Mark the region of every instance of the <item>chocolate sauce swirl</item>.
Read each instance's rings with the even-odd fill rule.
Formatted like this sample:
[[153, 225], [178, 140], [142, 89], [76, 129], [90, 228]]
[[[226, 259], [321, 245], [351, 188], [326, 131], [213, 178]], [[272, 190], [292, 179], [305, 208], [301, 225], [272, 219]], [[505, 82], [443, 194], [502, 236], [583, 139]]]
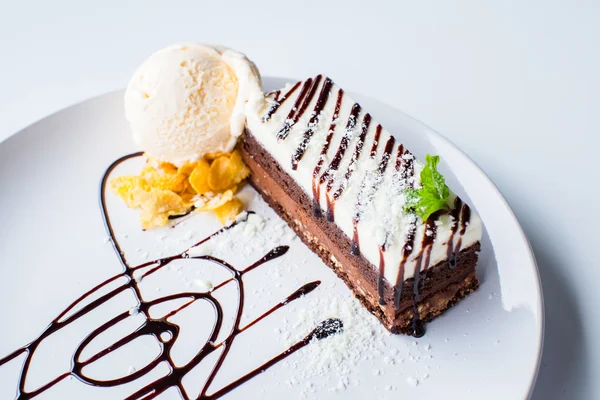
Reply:
[[[117, 165], [131, 158], [141, 156], [141, 152], [125, 156], [114, 162], [106, 171], [101, 181], [100, 194], [100, 203], [103, 221], [119, 260], [123, 266], [123, 272], [108, 279], [86, 292], [59, 314], [35, 340], [0, 359], [0, 367], [23, 354], [26, 355], [17, 384], [16, 398], [24, 400], [36, 397], [70, 376], [86, 384], [99, 387], [110, 387], [136, 381], [162, 363], [169, 365], [169, 373], [151, 382], [129, 395], [126, 399], [153, 399], [171, 388], [176, 388], [183, 399], [190, 400], [182, 382], [185, 376], [215, 350], [223, 348], [197, 399], [217, 399], [261, 373], [308, 344], [313, 340], [320, 340], [342, 331], [343, 323], [337, 319], [329, 319], [323, 322], [304, 338], [280, 354], [255, 369], [210, 394], [210, 387], [222, 367], [236, 337], [282, 307], [312, 292], [320, 285], [320, 281], [307, 283], [246, 325], [241, 327], [241, 318], [245, 301], [245, 287], [243, 276], [262, 265], [286, 254], [288, 246], [276, 247], [257, 261], [242, 270], [238, 270], [224, 260], [210, 256], [190, 256], [189, 250], [210, 240], [221, 233], [243, 222], [239, 221], [221, 229], [200, 241], [182, 253], [148, 262], [135, 266], [130, 266], [118, 242], [106, 208], [105, 190], [108, 177]], [[82, 354], [89, 344], [113, 326], [131, 316], [131, 311], [122, 312], [94, 329], [77, 347], [73, 355], [71, 369], [34, 390], [28, 392], [25, 388], [31, 362], [36, 350], [45, 339], [91, 312], [125, 291], [132, 291], [137, 301], [136, 312], [144, 316], [145, 322], [131, 333], [86, 359], [82, 359]], [[232, 277], [216, 285], [211, 292], [180, 292], [149, 301], [143, 299], [138, 286], [138, 281], [164, 268], [175, 260], [202, 260], [216, 264], [226, 270]], [[177, 367], [170, 355], [172, 347], [179, 335], [179, 326], [167, 320], [198, 300], [206, 301], [211, 305], [216, 317], [209, 338], [197, 354], [185, 365]], [[94, 379], [84, 373], [84, 368], [143, 336], [151, 336], [157, 340], [161, 349], [160, 354], [146, 366], [124, 377], [107, 380]], [[222, 341], [218, 342], [222, 329], [224, 314], [221, 304], [213, 294], [227, 284], [235, 284], [239, 297], [233, 328]], [[179, 299], [188, 299], [186, 303], [160, 318], [150, 316], [150, 308]], [[123, 278], [125, 282], [107, 293], [100, 295], [108, 285]], [[134, 279], [136, 271], [139, 275]]]

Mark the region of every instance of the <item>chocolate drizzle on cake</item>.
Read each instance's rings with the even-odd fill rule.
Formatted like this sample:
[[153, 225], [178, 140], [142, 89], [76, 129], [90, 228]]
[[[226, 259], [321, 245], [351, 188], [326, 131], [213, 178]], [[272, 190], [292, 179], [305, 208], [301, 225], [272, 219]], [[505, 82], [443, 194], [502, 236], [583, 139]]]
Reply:
[[[362, 214], [361, 210], [363, 198], [366, 203], [370, 203], [379, 188], [388, 164], [395, 141], [394, 137], [390, 136], [387, 141], [382, 156], [375, 174], [375, 178], [370, 188], [367, 187], [366, 179], [364, 180], [356, 202], [354, 215], [353, 218], [353, 237], [351, 251], [352, 256], [360, 254], [360, 246], [358, 232], [358, 227]], [[375, 158], [382, 128], [379, 124], [376, 129], [375, 137], [370, 156], [373, 160]], [[380, 252], [385, 251], [385, 247], [381, 246]]]
[[395, 285], [394, 288], [394, 305], [397, 310], [399, 308], [402, 289], [403, 277], [404, 277], [405, 265], [414, 248], [414, 243], [417, 227], [416, 220], [415, 216], [414, 219], [409, 223], [407, 235], [404, 244], [402, 248], [402, 259], [400, 263]]
[[355, 169], [355, 165], [358, 161], [360, 157], [364, 143], [368, 130], [371, 121], [371, 117], [368, 113], [364, 115], [361, 127], [361, 132], [358, 139], [356, 143], [355, 149], [353, 153], [348, 166], [342, 180], [339, 184], [338, 189], [334, 193], [333, 197], [333, 201], [337, 201], [347, 186], [350, 179]]
[[339, 116], [344, 93], [342, 89], [339, 88], [335, 107], [331, 122], [328, 130], [325, 142], [321, 150], [319, 159], [313, 171], [312, 178], [313, 200], [313, 212], [316, 217], [322, 217], [322, 211], [320, 205], [320, 189], [321, 181], [317, 182], [323, 164], [333, 137]]
[[[450, 268], [453, 269], [456, 267], [456, 255], [460, 250], [462, 243], [462, 237], [465, 233], [470, 219], [470, 207], [457, 196], [455, 199], [454, 206], [450, 214], [453, 219], [453, 225], [451, 229], [451, 233], [447, 243], [447, 256]], [[459, 237], [455, 246], [454, 244], [454, 237], [460, 226]]]
[[[364, 196], [364, 192], [367, 185], [366, 176], [365, 176], [361, 185], [361, 188], [357, 197], [356, 201], [355, 212], [353, 218], [353, 234], [351, 248], [351, 254], [356, 255], [360, 254], [360, 242], [358, 232], [358, 224], [360, 217], [360, 212], [361, 200]], [[374, 159], [376, 155], [382, 128], [381, 129], [381, 125], [377, 125], [371, 148], [369, 155], [370, 159]]]
[[306, 81], [294, 106], [290, 111], [280, 130], [277, 134], [277, 139], [282, 140], [286, 139], [292, 128], [297, 122], [300, 117], [301, 117], [312, 100], [316, 92], [322, 78], [319, 74], [314, 80], [310, 78]]
[[418, 304], [421, 300], [421, 291], [423, 283], [421, 276], [422, 271], [428, 268], [430, 260], [432, 248], [437, 232], [437, 227], [435, 223], [440, 213], [433, 213], [426, 222], [422, 240], [421, 247], [413, 280], [413, 288], [412, 299], [413, 315], [411, 321], [412, 336], [417, 337], [422, 337], [425, 333], [424, 325], [420, 317], [418, 306]]
[[321, 113], [327, 102], [333, 83], [329, 78], [326, 78], [308, 124], [308, 126], [304, 133], [302, 141], [293, 154], [291, 164], [292, 170], [296, 170], [299, 162], [302, 158], [309, 143], [315, 131], [316, 125], [318, 124]]
[[[328, 319], [319, 324], [312, 332], [280, 354], [265, 362], [260, 366], [211, 393], [207, 392], [221, 369], [237, 336], [287, 304], [313, 291], [321, 284], [319, 280], [304, 285], [252, 321], [242, 326], [241, 321], [245, 300], [244, 275], [266, 263], [284, 255], [288, 250], [287, 246], [276, 247], [254, 263], [242, 270], [238, 270], [224, 260], [210, 256], [190, 256], [189, 250], [200, 245], [244, 221], [239, 221], [221, 229], [195, 244], [183, 253], [133, 266], [129, 265], [119, 244], [115, 239], [115, 233], [106, 209], [105, 190], [108, 177], [117, 165], [129, 159], [143, 154], [135, 153], [116, 160], [107, 170], [102, 180], [100, 191], [100, 202], [103, 219], [112, 244], [124, 268], [123, 272], [106, 280], [85, 293], [70, 305], [33, 341], [0, 360], [0, 367], [21, 355], [26, 355], [18, 381], [16, 398], [20, 400], [31, 399], [43, 393], [68, 377], [73, 377], [86, 384], [99, 387], [111, 387], [132, 382], [144, 376], [162, 363], [166, 363], [169, 369], [168, 373], [147, 384], [130, 395], [125, 399], [152, 399], [174, 387], [185, 400], [191, 399], [182, 385], [184, 377], [207, 357], [218, 349], [222, 349], [200, 392], [198, 399], [216, 399], [221, 397], [305, 346], [313, 340], [320, 340], [342, 331], [343, 325], [339, 319]], [[25, 389], [32, 360], [40, 344], [47, 338], [126, 291], [131, 291], [138, 302], [134, 312], [144, 316], [145, 320], [136, 330], [87, 358], [82, 360], [82, 354], [94, 340], [120, 322], [134, 314], [130, 311], [122, 312], [93, 330], [77, 347], [73, 356], [70, 370], [60, 375], [34, 390], [29, 391]], [[213, 263], [225, 269], [231, 276], [207, 292], [181, 292], [148, 301], [144, 300], [138, 285], [139, 280], [153, 274], [175, 261], [200, 260]], [[171, 350], [179, 335], [180, 326], [167, 320], [198, 300], [203, 300], [210, 304], [215, 314], [215, 320], [209, 337], [202, 347], [186, 365], [176, 365], [171, 356]], [[139, 338], [148, 336], [155, 338], [160, 345], [160, 353], [144, 367], [125, 376], [107, 380], [94, 379], [84, 373], [84, 368], [105, 357]], [[236, 285], [239, 297], [232, 330], [220, 341], [225, 313], [219, 300], [212, 294], [228, 284]], [[187, 302], [160, 318], [151, 316], [151, 307], [186, 298]], [[119, 286], [104, 294], [108, 285], [121, 279], [125, 281]]]
[[[394, 287], [394, 308], [398, 310], [401, 298], [405, 266], [414, 248], [414, 244], [417, 227], [417, 218], [413, 213], [412, 219], [409, 223], [407, 233], [404, 244], [402, 248], [402, 258], [398, 270]], [[414, 183], [412, 179], [414, 173], [414, 161], [412, 156], [401, 144], [398, 148], [395, 168], [401, 179], [405, 188], [414, 188]]]
[[447, 242], [447, 258], [449, 263], [449, 267], [453, 270], [456, 266], [456, 259], [454, 245], [453, 241], [456, 233], [459, 227], [460, 221], [460, 216], [462, 208], [462, 200], [457, 196], [454, 202], [454, 206], [450, 213], [453, 223], [448, 241]]
[[464, 235], [466, 231], [467, 227], [470, 222], [471, 214], [470, 207], [465, 203], [463, 203], [461, 217], [461, 228], [460, 235]]
[[376, 157], [378, 145], [379, 143], [382, 130], [382, 127], [379, 123], [376, 128], [372, 146], [370, 152], [370, 158], [373, 159]]
[[404, 148], [402, 144], [400, 144], [398, 148], [397, 153], [395, 165], [395, 170], [398, 172], [402, 171], [399, 169], [401, 168], [403, 159], [402, 156], [404, 153]]
[[[319, 182], [319, 186], [326, 182], [327, 182], [326, 189], [328, 194], [331, 190], [334, 184], [335, 173], [336, 173], [352, 138], [354, 136], [358, 115], [360, 112], [361, 108], [358, 103], [354, 103], [350, 112], [343, 137], [333, 159], [326, 170], [322, 175]], [[334, 222], [333, 202], [331, 198], [327, 195], [327, 221]]]
[[282, 91], [278, 90], [270, 94], [274, 96], [273, 101], [262, 118], [262, 122], [268, 122], [272, 116], [284, 102], [288, 98], [295, 92], [302, 82], [299, 81], [285, 94], [280, 98], [279, 97]]

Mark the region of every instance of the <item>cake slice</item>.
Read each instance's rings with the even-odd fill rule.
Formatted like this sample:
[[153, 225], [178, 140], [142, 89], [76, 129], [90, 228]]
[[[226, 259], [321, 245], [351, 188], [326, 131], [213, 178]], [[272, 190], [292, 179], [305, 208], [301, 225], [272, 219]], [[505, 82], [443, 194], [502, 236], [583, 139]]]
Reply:
[[[461, 199], [449, 191], [437, 169], [437, 157], [428, 157], [426, 165], [420, 162], [393, 136], [329, 78], [319, 75], [268, 94], [247, 112], [246, 129], [241, 147], [242, 157], [251, 171], [250, 182], [263, 197], [296, 232], [305, 244], [313, 251], [343, 280], [361, 302], [391, 332], [421, 336], [424, 332], [424, 323], [438, 316], [477, 288], [479, 283], [475, 271], [482, 232], [481, 220]], [[427, 204], [429, 189], [435, 191]]]

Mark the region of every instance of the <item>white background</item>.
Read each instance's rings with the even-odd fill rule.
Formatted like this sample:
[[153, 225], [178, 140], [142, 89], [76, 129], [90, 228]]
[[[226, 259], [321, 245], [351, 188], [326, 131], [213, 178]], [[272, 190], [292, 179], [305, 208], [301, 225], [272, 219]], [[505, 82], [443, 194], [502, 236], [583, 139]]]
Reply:
[[579, 399], [600, 398], [600, 314], [599, 305], [600, 263], [597, 258], [600, 190], [597, 160], [600, 141], [600, 3], [577, 1], [568, 2], [542, 1], [461, 1], [457, 2], [401, 1], [307, 1], [293, 5], [283, 1], [199, 1], [0, 1], [0, 141], [42, 117], [89, 97], [124, 87], [137, 65], [157, 49], [175, 42], [193, 40], [226, 45], [249, 54], [264, 74], [300, 78], [325, 72], [348, 90], [361, 92], [397, 107], [438, 130], [470, 155], [500, 188], [521, 221], [535, 251], [543, 283], [546, 311], [546, 334], [543, 360], [534, 399], [566, 398]]

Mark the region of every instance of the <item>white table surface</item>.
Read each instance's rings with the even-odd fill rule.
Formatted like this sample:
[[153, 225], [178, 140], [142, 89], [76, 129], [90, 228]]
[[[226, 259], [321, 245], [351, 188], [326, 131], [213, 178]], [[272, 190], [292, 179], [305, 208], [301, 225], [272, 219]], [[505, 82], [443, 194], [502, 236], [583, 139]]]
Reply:
[[0, 2], [0, 141], [44, 116], [92, 96], [124, 87], [137, 65], [158, 48], [180, 41], [201, 41], [226, 45], [247, 53], [265, 74], [301, 78], [325, 72], [348, 90], [361, 92], [397, 107], [441, 132], [473, 158], [501, 189], [518, 216], [534, 248], [543, 282], [546, 312], [546, 331], [544, 353], [534, 399], [600, 399], [600, 315], [599, 298], [600, 264], [596, 254], [600, 213], [600, 175], [597, 162], [600, 144], [600, 2], [591, 2], [517, 1], [491, 1], [428, 2], [409, 1], [369, 2], [311, 0], [295, 6], [283, 1], [168, 1], [54, 1]]

